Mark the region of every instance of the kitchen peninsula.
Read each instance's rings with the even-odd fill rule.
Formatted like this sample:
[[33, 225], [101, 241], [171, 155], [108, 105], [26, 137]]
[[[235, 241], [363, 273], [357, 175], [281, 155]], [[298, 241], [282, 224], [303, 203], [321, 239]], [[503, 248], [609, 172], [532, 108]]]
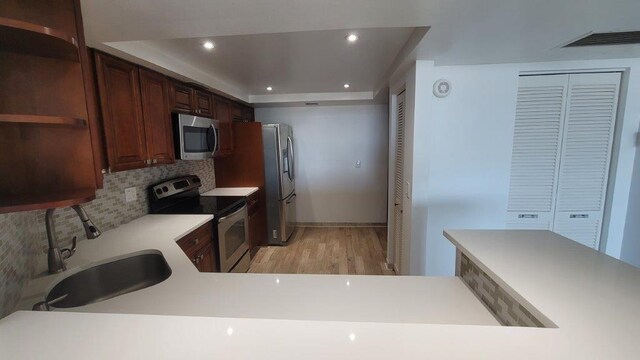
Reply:
[[[174, 273], [168, 280], [152, 287], [80, 308], [73, 312], [60, 311], [44, 312], [19, 311], [0, 321], [0, 355], [4, 358], [32, 358], [47, 354], [47, 358], [134, 358], [138, 357], [173, 358], [346, 358], [357, 356], [368, 358], [485, 358], [500, 359], [635, 358], [640, 316], [634, 303], [640, 296], [640, 270], [547, 231], [445, 231], [446, 235], [459, 250], [458, 278], [288, 275], [198, 273], [172, 242], [209, 220], [206, 216], [153, 216], [145, 217], [104, 234], [101, 242], [84, 242], [70, 265], [81, 266], [102, 259], [146, 249], [157, 249], [164, 254]], [[496, 314], [486, 294], [472, 295], [474, 279], [469, 280], [469, 271], [491, 278], [501, 299], [508, 298], [536, 321], [533, 325], [499, 326], [508, 322]], [[32, 303], [53, 280], [49, 275], [34, 280], [27, 288], [24, 305]], [[26, 336], [38, 339], [27, 348], [16, 345]], [[286, 308], [276, 306], [285, 298], [294, 300], [295, 305]], [[66, 349], [60, 352], [49, 352], [52, 347]], [[370, 297], [373, 292], [390, 296]], [[117, 241], [126, 236], [132, 241]]]

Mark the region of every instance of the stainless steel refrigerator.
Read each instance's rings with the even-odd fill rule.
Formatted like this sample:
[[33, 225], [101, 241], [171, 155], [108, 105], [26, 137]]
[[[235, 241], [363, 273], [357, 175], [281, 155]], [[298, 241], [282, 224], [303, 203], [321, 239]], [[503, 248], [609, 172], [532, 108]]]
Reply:
[[290, 239], [293, 232], [296, 220], [295, 215], [295, 178], [296, 174], [293, 133], [291, 127], [283, 124], [265, 124], [262, 128], [264, 151], [265, 181], [268, 237], [269, 245], [285, 245]]

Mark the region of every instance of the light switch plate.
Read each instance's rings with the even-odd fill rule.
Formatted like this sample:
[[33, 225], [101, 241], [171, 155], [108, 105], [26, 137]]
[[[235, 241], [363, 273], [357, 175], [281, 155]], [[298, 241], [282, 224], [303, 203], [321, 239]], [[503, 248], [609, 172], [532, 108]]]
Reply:
[[132, 202], [136, 200], [137, 200], [137, 194], [136, 189], [135, 187], [125, 188], [125, 202]]

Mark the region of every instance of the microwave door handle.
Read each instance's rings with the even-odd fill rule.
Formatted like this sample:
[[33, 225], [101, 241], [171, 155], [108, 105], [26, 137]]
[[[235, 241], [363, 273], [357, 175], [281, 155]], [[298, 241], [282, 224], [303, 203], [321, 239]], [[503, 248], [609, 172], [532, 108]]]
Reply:
[[215, 142], [216, 142], [215, 146], [216, 152], [220, 151], [220, 141], [219, 128], [216, 128], [214, 132], [215, 134]]
[[207, 133], [206, 140], [207, 148], [210, 152], [212, 148], [210, 141], [210, 139]]
[[218, 136], [217, 131], [213, 123], [210, 126], [214, 136], [214, 142], [213, 149], [212, 151], [210, 147], [211, 153], [211, 154], [213, 157], [218, 150], [219, 143], [218, 145]]

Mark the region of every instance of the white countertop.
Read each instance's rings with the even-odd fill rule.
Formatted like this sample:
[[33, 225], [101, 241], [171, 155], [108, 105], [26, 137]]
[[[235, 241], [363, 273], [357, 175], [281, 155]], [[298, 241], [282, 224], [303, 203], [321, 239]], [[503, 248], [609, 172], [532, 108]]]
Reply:
[[[163, 282], [147, 288], [100, 302], [63, 311], [226, 317], [279, 319], [427, 323], [464, 324], [498, 324], [493, 317], [458, 278], [418, 277], [347, 276], [199, 273], [175, 241], [210, 220], [211, 216], [195, 215], [148, 215], [103, 234], [100, 238], [79, 243], [76, 253], [68, 260], [68, 271], [99, 261], [143, 250], [155, 249], [162, 252], [172, 270], [171, 276]], [[22, 309], [29, 310], [33, 304], [41, 300], [56, 279], [68, 276], [64, 273], [59, 275], [43, 275], [32, 280], [23, 293]]]
[[257, 187], [229, 187], [227, 188], [216, 188], [200, 195], [204, 196], [248, 196], [258, 191], [260, 189]]
[[[480, 266], [554, 322], [559, 328], [527, 328], [469, 324], [468, 318], [481, 315], [467, 309], [480, 303], [468, 300], [469, 291], [457, 294], [456, 286], [444, 285], [447, 278], [226, 274], [198, 274], [186, 258], [177, 257], [178, 247], [172, 243], [184, 229], [165, 234], [168, 226], [162, 218], [152, 219], [148, 216], [126, 226], [154, 225], [158, 233], [131, 236], [132, 229], [103, 234], [113, 241], [129, 233], [127, 244], [138, 242], [138, 249], [150, 247], [153, 236], [173, 239], [169, 242], [156, 237], [157, 249], [165, 253], [174, 273], [165, 283], [106, 301], [86, 307], [82, 310], [109, 313], [35, 312], [19, 311], [0, 321], [0, 358], [215, 358], [313, 359], [346, 358], [387, 359], [391, 358], [592, 359], [637, 359], [637, 337], [640, 332], [640, 270], [548, 232], [478, 231], [449, 231], [447, 236]], [[467, 325], [415, 321], [448, 314], [428, 314], [428, 308], [443, 307], [439, 298], [442, 291]], [[190, 299], [179, 308], [174, 302], [185, 301], [183, 290], [200, 300]], [[197, 316], [137, 315], [145, 313], [184, 315], [191, 310]], [[204, 283], [211, 287], [210, 291], [196, 292]]]

